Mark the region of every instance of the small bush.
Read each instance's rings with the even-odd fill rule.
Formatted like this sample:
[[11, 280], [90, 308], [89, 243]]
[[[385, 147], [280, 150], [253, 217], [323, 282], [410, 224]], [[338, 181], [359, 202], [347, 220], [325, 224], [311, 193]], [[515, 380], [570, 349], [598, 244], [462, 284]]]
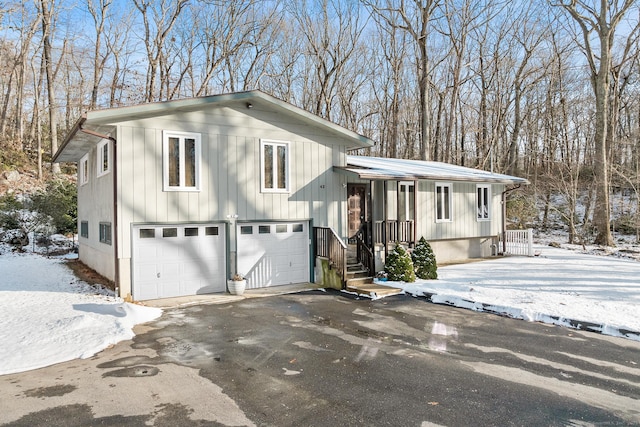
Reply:
[[405, 249], [397, 242], [394, 250], [389, 255], [385, 266], [385, 270], [388, 275], [388, 280], [392, 281], [415, 282], [416, 278], [414, 267], [411, 257]]
[[34, 210], [49, 217], [55, 232], [63, 234], [76, 232], [77, 225], [76, 221], [77, 215], [77, 190], [74, 183], [60, 179], [55, 179], [48, 182], [45, 190], [35, 193], [31, 198]]
[[411, 256], [415, 269], [416, 276], [421, 279], [430, 280], [437, 279], [437, 264], [435, 255], [430, 245], [423, 236], [422, 236], [412, 253]]

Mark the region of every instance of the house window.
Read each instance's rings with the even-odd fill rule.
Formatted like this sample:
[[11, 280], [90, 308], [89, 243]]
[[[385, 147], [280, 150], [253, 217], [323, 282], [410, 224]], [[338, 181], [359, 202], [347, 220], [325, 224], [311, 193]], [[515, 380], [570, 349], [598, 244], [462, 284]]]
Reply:
[[414, 193], [415, 191], [415, 187], [413, 182], [399, 182], [398, 207], [398, 216], [400, 221], [409, 221], [414, 219], [415, 203]]
[[452, 185], [447, 183], [448, 184], [440, 183], [436, 183], [435, 187], [436, 205], [436, 222], [448, 222], [452, 221]]
[[165, 131], [163, 134], [163, 171], [164, 191], [199, 191], [200, 187], [200, 163], [201, 141], [200, 134], [195, 133], [173, 132]]
[[89, 236], [89, 228], [88, 221], [81, 221], [80, 226], [80, 236], [84, 238], [88, 238]]
[[99, 242], [111, 245], [112, 241], [112, 236], [111, 223], [109, 222], [101, 222], [99, 225]]
[[477, 185], [477, 220], [490, 220], [490, 201], [491, 195], [490, 186], [486, 185]]
[[111, 161], [110, 156], [110, 148], [109, 140], [104, 139], [100, 142], [97, 147], [97, 176], [99, 177], [109, 173]]
[[261, 140], [261, 187], [263, 192], [289, 192], [289, 142], [284, 142]]
[[84, 185], [88, 183], [89, 181], [89, 154], [87, 154], [80, 160], [79, 165], [79, 177], [80, 185]]

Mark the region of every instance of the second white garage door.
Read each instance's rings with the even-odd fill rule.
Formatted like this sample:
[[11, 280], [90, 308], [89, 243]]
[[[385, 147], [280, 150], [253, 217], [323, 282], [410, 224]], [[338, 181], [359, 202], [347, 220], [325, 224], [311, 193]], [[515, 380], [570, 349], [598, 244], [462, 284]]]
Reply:
[[308, 222], [277, 223], [256, 222], [254, 223], [240, 223], [237, 227], [237, 271], [247, 276], [247, 288], [257, 288], [307, 282], [309, 281], [309, 243]]

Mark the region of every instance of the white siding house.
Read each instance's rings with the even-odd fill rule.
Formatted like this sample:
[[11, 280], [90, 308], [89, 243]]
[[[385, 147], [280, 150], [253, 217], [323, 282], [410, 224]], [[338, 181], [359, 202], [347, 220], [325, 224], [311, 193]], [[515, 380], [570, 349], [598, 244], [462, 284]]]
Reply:
[[[411, 175], [393, 176], [394, 163], [383, 163], [381, 172], [360, 158], [348, 156], [348, 150], [372, 147], [373, 141], [259, 91], [251, 91], [86, 112], [67, 136], [54, 158], [56, 162], [78, 162], [78, 219], [80, 260], [115, 283], [121, 297], [138, 300], [226, 291], [226, 280], [236, 272], [246, 275], [249, 288], [315, 281], [315, 256], [324, 254], [317, 230], [329, 231], [337, 240], [347, 241], [353, 234], [350, 228], [362, 228], [368, 220], [372, 235], [375, 221], [413, 222], [412, 234], [431, 239], [438, 257], [461, 246], [439, 242], [466, 242], [469, 249], [445, 258], [487, 256], [484, 241], [494, 239], [501, 230], [501, 194], [505, 185], [524, 182], [518, 178], [492, 175], [479, 179], [468, 174], [472, 170], [463, 167], [451, 176]], [[366, 218], [347, 206], [355, 200], [348, 194], [359, 183], [363, 200], [378, 200], [364, 207], [377, 213]], [[476, 196], [481, 192], [489, 217], [476, 219]], [[437, 191], [444, 190], [451, 199], [436, 209]]]

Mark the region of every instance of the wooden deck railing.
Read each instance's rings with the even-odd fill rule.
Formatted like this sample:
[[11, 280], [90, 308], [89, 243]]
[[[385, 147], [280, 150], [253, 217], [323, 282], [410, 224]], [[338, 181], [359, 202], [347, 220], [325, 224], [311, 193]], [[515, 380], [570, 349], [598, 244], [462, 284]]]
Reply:
[[414, 220], [405, 221], [388, 220], [386, 221], [375, 221], [374, 226], [374, 243], [379, 244], [383, 243], [385, 233], [386, 231], [386, 242], [397, 242], [409, 244], [415, 244], [414, 233]]
[[323, 257], [329, 259], [329, 264], [337, 273], [341, 279], [343, 284], [345, 284], [347, 267], [347, 246], [331, 227], [314, 227], [314, 245], [317, 256]]

